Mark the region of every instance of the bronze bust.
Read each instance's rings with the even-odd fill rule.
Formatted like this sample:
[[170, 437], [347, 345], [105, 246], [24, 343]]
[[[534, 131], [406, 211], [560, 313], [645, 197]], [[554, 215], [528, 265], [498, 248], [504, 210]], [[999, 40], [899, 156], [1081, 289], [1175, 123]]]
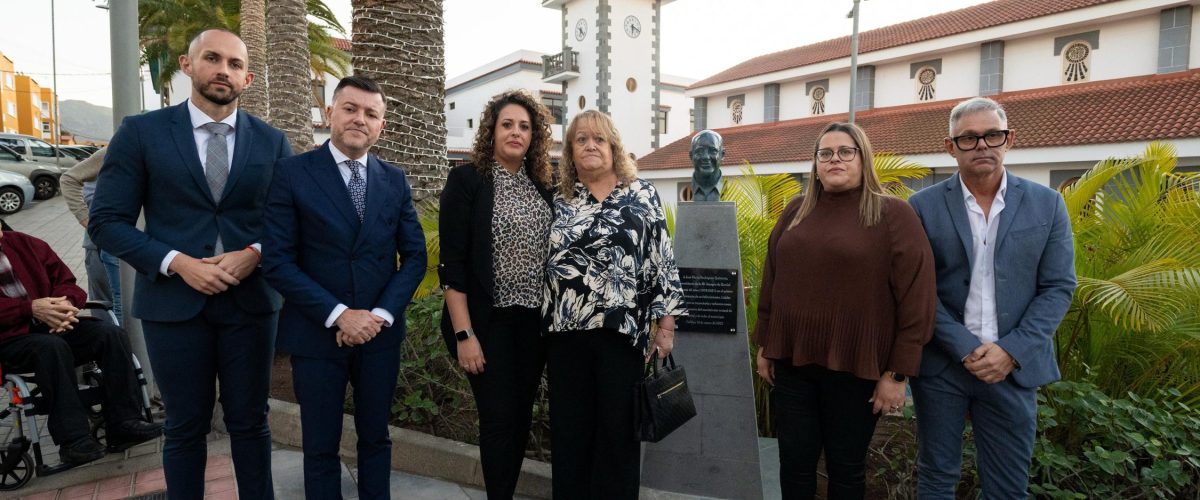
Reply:
[[720, 200], [719, 186], [722, 176], [720, 165], [725, 155], [725, 151], [723, 147], [723, 139], [720, 134], [712, 130], [703, 130], [692, 138], [689, 157], [693, 164], [694, 170], [692, 178], [693, 190], [692, 201], [703, 202], [710, 201], [715, 202]]

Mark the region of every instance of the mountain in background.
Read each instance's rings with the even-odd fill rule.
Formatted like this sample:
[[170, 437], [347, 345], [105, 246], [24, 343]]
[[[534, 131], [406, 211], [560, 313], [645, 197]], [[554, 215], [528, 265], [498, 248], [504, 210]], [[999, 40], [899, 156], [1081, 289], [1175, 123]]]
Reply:
[[112, 115], [112, 109], [108, 107], [98, 106], [85, 101], [75, 100], [64, 100], [59, 102], [60, 108], [60, 114], [62, 122], [61, 129], [89, 139], [107, 141], [113, 136]]

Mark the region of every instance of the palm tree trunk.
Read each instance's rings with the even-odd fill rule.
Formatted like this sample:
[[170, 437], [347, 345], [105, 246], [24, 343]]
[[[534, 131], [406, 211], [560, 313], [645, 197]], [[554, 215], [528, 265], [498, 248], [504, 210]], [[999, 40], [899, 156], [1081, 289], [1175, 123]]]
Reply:
[[352, 38], [354, 55], [353, 66], [357, 74], [373, 79], [381, 85], [387, 98], [387, 124], [374, 150], [379, 157], [406, 170], [416, 200], [437, 199], [443, 187], [448, 169], [446, 154], [446, 132], [444, 109], [444, 49], [442, 0], [352, 0], [353, 9]]
[[248, 61], [249, 69], [255, 76], [255, 80], [244, 92], [239, 100], [240, 107], [253, 115], [265, 120], [269, 117], [267, 57], [266, 16], [266, 0], [241, 0], [240, 23], [241, 37], [248, 49]]
[[313, 144], [313, 134], [311, 112], [312, 103], [309, 72], [310, 60], [305, 0], [271, 0], [268, 8], [267, 43], [268, 61], [270, 122], [276, 127], [284, 131], [294, 151], [301, 152], [309, 150]]

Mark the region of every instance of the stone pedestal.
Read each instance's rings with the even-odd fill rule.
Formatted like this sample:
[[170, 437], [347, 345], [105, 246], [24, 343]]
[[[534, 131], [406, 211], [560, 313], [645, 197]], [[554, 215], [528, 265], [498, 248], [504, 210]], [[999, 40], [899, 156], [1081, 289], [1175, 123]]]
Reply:
[[[644, 450], [642, 485], [661, 490], [720, 498], [762, 499], [756, 417], [743, 295], [739, 286], [736, 334], [687, 332], [681, 328], [676, 333], [674, 359], [687, 370], [688, 381], [697, 409], [697, 416], [659, 443], [648, 443]], [[737, 269], [741, 275], [735, 205], [730, 202], [681, 202], [678, 207], [674, 238], [676, 259], [680, 268]]]

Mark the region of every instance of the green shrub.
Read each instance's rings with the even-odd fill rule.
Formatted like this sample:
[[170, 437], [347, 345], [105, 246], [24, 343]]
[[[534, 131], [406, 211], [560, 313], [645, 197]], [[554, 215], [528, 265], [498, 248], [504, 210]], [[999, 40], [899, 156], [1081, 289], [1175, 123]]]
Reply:
[[[1045, 387], [1039, 393], [1038, 429], [1032, 463], [1031, 492], [1038, 498], [1064, 499], [1147, 498], [1200, 498], [1200, 418], [1195, 409], [1179, 401], [1178, 391], [1163, 391], [1155, 400], [1131, 394], [1125, 399], [1112, 399], [1092, 383], [1061, 381]], [[885, 419], [880, 425], [887, 425], [869, 452], [871, 488], [880, 497], [895, 499], [916, 498], [916, 470], [915, 421], [909, 412], [903, 419]], [[963, 478], [957, 493], [958, 498], [976, 498], [980, 494], [976, 467], [974, 442], [969, 424], [964, 439]]]

